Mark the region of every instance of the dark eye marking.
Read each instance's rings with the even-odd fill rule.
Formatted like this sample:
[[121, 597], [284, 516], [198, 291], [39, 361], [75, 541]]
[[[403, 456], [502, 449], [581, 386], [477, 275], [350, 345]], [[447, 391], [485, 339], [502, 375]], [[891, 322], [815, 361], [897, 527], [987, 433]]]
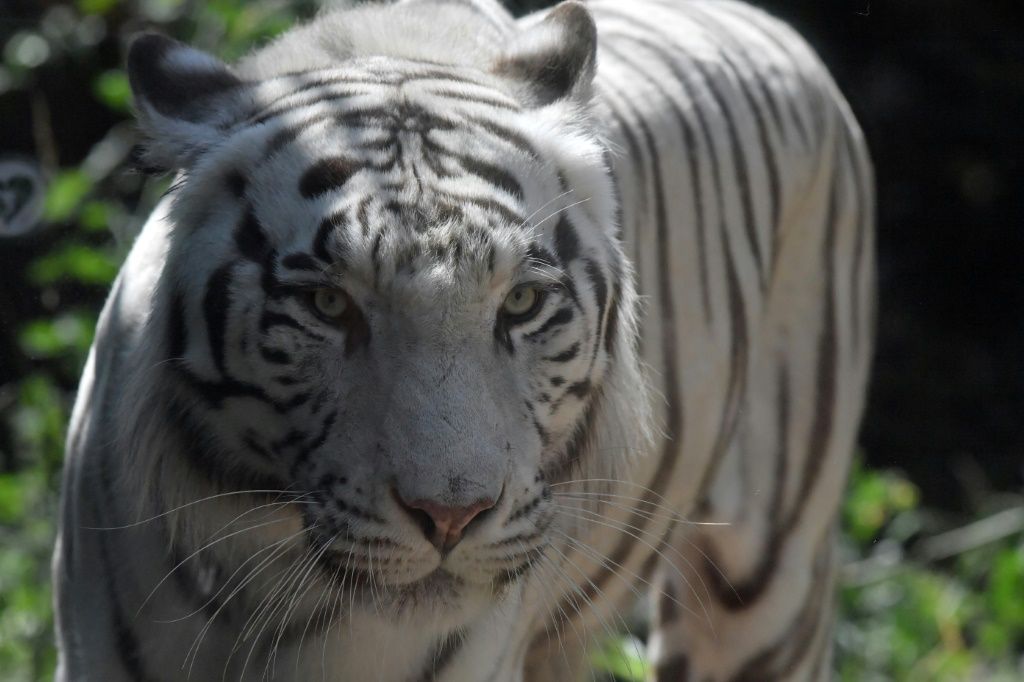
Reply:
[[576, 358], [580, 349], [580, 344], [576, 341], [568, 349], [553, 356], [545, 357], [544, 360], [549, 362], [562, 363], [568, 362]]
[[358, 171], [358, 167], [351, 161], [342, 157], [332, 157], [318, 161], [305, 172], [300, 180], [299, 191], [304, 198], [311, 199], [340, 188]]
[[319, 272], [323, 270], [323, 265], [311, 256], [304, 253], [294, 253], [286, 256], [282, 259], [281, 264], [289, 269], [298, 270], [305, 270]]
[[555, 327], [567, 324], [574, 319], [574, 313], [572, 308], [566, 307], [560, 309], [553, 315], [538, 329], [524, 336], [524, 339], [531, 340], [543, 335]]

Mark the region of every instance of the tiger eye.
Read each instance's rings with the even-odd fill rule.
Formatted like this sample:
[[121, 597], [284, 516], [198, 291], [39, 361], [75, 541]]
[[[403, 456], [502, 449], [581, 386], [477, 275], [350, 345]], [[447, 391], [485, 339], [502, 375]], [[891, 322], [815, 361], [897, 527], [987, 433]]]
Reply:
[[536, 287], [530, 286], [522, 286], [515, 289], [509, 293], [504, 302], [503, 309], [506, 314], [515, 317], [521, 317], [529, 314], [537, 305], [540, 299], [541, 293]]
[[348, 303], [347, 296], [339, 290], [327, 288], [316, 289], [313, 295], [313, 304], [317, 311], [323, 316], [327, 318], [334, 319], [340, 318], [346, 311], [348, 307]]

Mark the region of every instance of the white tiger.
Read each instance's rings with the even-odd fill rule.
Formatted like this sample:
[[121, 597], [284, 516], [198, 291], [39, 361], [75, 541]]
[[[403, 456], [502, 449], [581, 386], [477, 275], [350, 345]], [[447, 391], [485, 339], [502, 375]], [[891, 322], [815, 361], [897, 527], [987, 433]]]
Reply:
[[791, 29], [749, 6], [727, 0], [591, 0], [515, 20], [494, 0], [412, 0], [345, 9], [298, 28], [234, 66], [154, 34], [137, 38], [127, 66], [152, 165], [177, 172], [179, 180], [139, 235], [102, 315], [71, 425], [55, 574], [61, 681], [296, 680], [567, 681], [588, 676], [587, 646], [624, 626], [622, 615], [639, 596], [651, 597], [650, 678], [658, 680], [821, 680], [830, 677], [835, 515], [858, 425], [871, 349], [873, 288], [872, 179], [862, 135], [822, 64]]

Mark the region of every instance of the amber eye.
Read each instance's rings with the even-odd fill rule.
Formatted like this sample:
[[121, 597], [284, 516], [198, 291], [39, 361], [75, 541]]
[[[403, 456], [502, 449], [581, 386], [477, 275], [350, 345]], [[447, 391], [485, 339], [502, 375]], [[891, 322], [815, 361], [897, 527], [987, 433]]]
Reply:
[[312, 304], [317, 313], [323, 317], [332, 320], [336, 320], [342, 317], [345, 313], [349, 306], [348, 296], [340, 290], [327, 288], [322, 288], [314, 291], [312, 297]]
[[540, 309], [543, 297], [543, 291], [534, 286], [526, 285], [515, 288], [509, 293], [504, 302], [503, 309], [504, 314], [520, 323], [536, 314]]

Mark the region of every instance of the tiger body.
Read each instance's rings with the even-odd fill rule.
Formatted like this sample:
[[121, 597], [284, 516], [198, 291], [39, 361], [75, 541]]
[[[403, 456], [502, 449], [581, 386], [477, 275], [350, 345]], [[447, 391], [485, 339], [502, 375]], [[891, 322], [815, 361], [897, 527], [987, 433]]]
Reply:
[[[651, 603], [650, 676], [657, 680], [824, 680], [830, 676], [835, 517], [858, 427], [871, 349], [873, 266], [871, 173], [860, 131], [823, 66], [791, 29], [747, 5], [723, 0], [594, 0], [513, 21], [494, 1], [413, 1], [330, 14], [294, 31], [230, 70], [201, 53], [156, 38], [138, 42], [128, 63], [154, 163], [183, 172], [177, 186], [142, 229], [104, 309], [71, 424], [60, 534], [55, 560], [61, 680], [573, 680], [587, 676], [586, 647], [625, 625], [622, 616], [641, 595]], [[424, 499], [455, 509], [483, 508], [453, 545], [437, 538], [448, 522]], [[521, 289], [537, 296], [532, 317], [503, 313], [502, 296]], [[308, 291], [343, 291], [337, 318], [305, 303]]]

